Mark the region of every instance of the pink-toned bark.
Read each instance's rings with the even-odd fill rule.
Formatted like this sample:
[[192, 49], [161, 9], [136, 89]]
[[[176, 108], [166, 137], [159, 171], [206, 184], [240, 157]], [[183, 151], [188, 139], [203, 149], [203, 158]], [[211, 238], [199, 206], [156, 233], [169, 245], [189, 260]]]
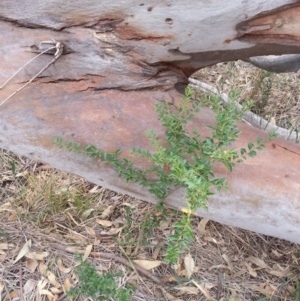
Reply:
[[[225, 6], [222, 0], [198, 1], [194, 0], [154, 1], [130, 1], [84, 0], [80, 1], [36, 0], [24, 0], [21, 6], [18, 0], [1, 0], [0, 5], [0, 39], [1, 43], [0, 82], [4, 82], [12, 73], [41, 51], [39, 42], [53, 38], [65, 44], [63, 55], [31, 84], [1, 106], [0, 133], [0, 147], [49, 163], [55, 167], [78, 174], [97, 184], [153, 202], [154, 198], [145, 190], [135, 185], [126, 183], [107, 165], [57, 149], [51, 143], [51, 137], [57, 136], [95, 145], [106, 151], [122, 148], [126, 157], [132, 147], [148, 147], [148, 142], [143, 132], [150, 128], [162, 133], [162, 129], [156, 117], [153, 104], [162, 99], [177, 101], [188, 82], [188, 78], [195, 70], [219, 62], [270, 54], [300, 53], [300, 5], [298, 1], [278, 0], [229, 1]], [[224, 170], [215, 171], [220, 175], [229, 176], [230, 190], [211, 199], [208, 211], [198, 210], [200, 215], [228, 224], [291, 240], [300, 243], [300, 183], [300, 146], [277, 138], [257, 157], [240, 166], [230, 175]], [[0, 102], [7, 97], [38, 72], [52, 60], [53, 55], [43, 55], [26, 68], [8, 85], [0, 91]], [[266, 136], [262, 131], [241, 123], [242, 136], [237, 147], [258, 136]], [[178, 209], [184, 207], [183, 191], [179, 189], [168, 197], [167, 204]], [[212, 113], [205, 108], [197, 118], [197, 127], [202, 128], [214, 121]], [[142, 166], [146, 163], [139, 160], [135, 164]]]

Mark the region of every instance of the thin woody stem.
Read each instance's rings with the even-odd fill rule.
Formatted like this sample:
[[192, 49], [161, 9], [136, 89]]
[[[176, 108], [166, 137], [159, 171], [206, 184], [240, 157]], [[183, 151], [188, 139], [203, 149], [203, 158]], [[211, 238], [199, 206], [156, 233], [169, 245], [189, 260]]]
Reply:
[[13, 78], [24, 68], [34, 60], [43, 54], [49, 51], [50, 50], [57, 48], [54, 46], [52, 47], [51, 47], [47, 49], [40, 53], [30, 60], [15, 72], [11, 77], [6, 80], [0, 88], [0, 90]]
[[61, 42], [57, 42], [53, 40], [53, 41], [55, 44], [55, 46], [51, 47], [44, 51], [39, 54], [26, 64], [20, 69], [19, 68], [18, 72], [23, 68], [29, 63], [36, 58], [42, 54], [52, 49], [56, 49], [57, 50], [55, 54], [53, 59], [42, 69], [34, 76], [24, 85], [13, 93], [0, 103], [0, 107], [2, 105], [8, 100], [31, 83], [42, 73], [57, 60], [59, 59], [63, 52], [63, 46], [64, 46]]

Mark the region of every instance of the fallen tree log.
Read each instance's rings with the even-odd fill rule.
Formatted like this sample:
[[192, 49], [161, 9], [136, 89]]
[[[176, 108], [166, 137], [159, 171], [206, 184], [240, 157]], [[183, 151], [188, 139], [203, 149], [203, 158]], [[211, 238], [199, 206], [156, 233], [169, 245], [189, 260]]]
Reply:
[[[255, 56], [300, 53], [300, 6], [298, 1], [280, 0], [265, 1], [255, 0], [250, 4], [240, 0], [234, 0], [224, 6], [220, 0], [206, 2], [200, 1], [144, 2], [133, 0], [122, 2], [84, 0], [80, 2], [51, 0], [24, 1], [21, 9], [17, 0], [4, 0], [0, 2], [1, 46], [0, 79], [2, 83], [15, 71], [43, 50], [39, 42], [55, 40], [64, 44], [62, 55], [29, 85], [0, 106], [0, 147], [50, 164], [54, 167], [78, 174], [99, 185], [149, 201], [156, 202], [155, 198], [144, 189], [118, 178], [116, 174], [108, 165], [55, 148], [51, 143], [52, 137], [58, 136], [85, 144], [90, 143], [108, 152], [121, 148], [127, 158], [132, 147], [148, 148], [149, 144], [144, 132], [150, 128], [161, 134], [163, 130], [157, 119], [153, 105], [162, 99], [175, 103], [179, 100], [191, 74], [200, 68], [224, 61], [249, 58]], [[224, 169], [215, 170], [218, 175], [229, 177], [230, 190], [211, 198], [208, 211], [199, 210], [198, 214], [216, 221], [300, 243], [300, 196], [300, 149], [298, 145], [279, 138], [268, 144], [266, 150], [237, 168], [231, 175]], [[41, 56], [25, 68], [6, 86], [0, 91], [1, 101], [6, 99], [50, 63], [56, 50], [52, 49], [49, 53]], [[241, 122], [242, 135], [236, 146], [243, 146], [246, 142], [267, 135], [262, 131]], [[168, 196], [166, 202], [169, 206], [179, 209], [184, 207], [184, 190], [178, 189]], [[197, 126], [204, 131], [206, 126], [214, 123], [214, 114], [209, 110], [204, 108], [197, 117]], [[143, 166], [145, 162], [136, 159], [137, 166]]]

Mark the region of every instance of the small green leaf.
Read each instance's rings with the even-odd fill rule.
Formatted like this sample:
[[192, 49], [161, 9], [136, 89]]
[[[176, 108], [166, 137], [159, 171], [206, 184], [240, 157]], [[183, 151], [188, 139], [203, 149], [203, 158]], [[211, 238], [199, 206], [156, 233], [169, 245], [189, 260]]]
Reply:
[[252, 150], [247, 154], [251, 157], [255, 157], [257, 155], [256, 151]]
[[254, 146], [254, 145], [252, 142], [248, 142], [248, 149], [251, 150]]
[[243, 155], [247, 152], [245, 148], [242, 148], [240, 151], [241, 155]]

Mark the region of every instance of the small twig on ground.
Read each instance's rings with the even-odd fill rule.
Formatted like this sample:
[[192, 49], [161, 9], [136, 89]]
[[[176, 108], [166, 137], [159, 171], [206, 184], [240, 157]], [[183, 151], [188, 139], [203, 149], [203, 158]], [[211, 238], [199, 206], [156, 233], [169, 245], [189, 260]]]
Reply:
[[[58, 60], [62, 54], [64, 45], [60, 42], [58, 42], [53, 39], [52, 41], [44, 41], [40, 43], [43, 44], [47, 44], [54, 45], [41, 53], [37, 56], [34, 59], [43, 53], [44, 53], [52, 49], [56, 49], [56, 51], [54, 55], [54, 58], [43, 68], [34, 76], [24, 85], [13, 93], [0, 103], [0, 107], [2, 105], [8, 100], [27, 86], [32, 82], [42, 73]], [[3, 84], [1, 88], [23, 68], [30, 63], [33, 59], [30, 61], [22, 67], [10, 78]]]
[[24, 301], [23, 294], [23, 275], [22, 266], [22, 262], [20, 262], [20, 279], [19, 283], [20, 287], [20, 300], [23, 301]]

